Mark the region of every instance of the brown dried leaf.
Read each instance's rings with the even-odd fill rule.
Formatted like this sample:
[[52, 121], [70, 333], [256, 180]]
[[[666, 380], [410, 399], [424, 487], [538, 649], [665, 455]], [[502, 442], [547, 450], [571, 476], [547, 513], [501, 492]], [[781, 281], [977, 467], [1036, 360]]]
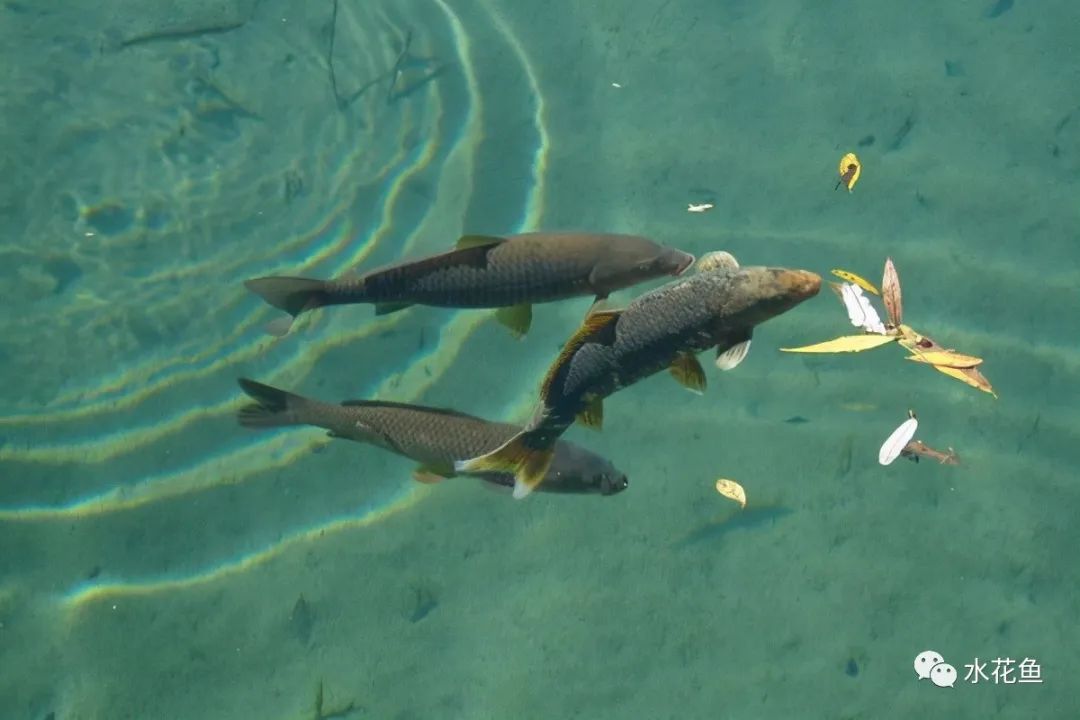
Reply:
[[889, 319], [890, 324], [895, 327], [900, 325], [902, 321], [902, 297], [900, 283], [896, 270], [891, 258], [887, 258], [885, 264], [882, 285], [882, 295]]

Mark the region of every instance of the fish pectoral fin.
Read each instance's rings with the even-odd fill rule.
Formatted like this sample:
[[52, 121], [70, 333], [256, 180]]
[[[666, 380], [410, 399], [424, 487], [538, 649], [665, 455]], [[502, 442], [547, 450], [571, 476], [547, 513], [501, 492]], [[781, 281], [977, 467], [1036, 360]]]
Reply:
[[585, 408], [576, 415], [576, 420], [586, 427], [596, 430], [602, 429], [603, 419], [603, 398], [598, 396], [593, 396], [588, 399]]
[[265, 325], [265, 332], [270, 335], [276, 337], [283, 337], [288, 334], [294, 322], [294, 317], [290, 315], [284, 315], [276, 318]]
[[499, 236], [476, 235], [464, 235], [458, 239], [455, 245], [456, 249], [463, 249], [487, 246], [492, 246], [500, 244], [507, 240]]
[[739, 365], [746, 357], [750, 349], [751, 343], [751, 338], [749, 332], [746, 339], [740, 341], [723, 351], [718, 345], [715, 363], [717, 368], [723, 371], [730, 371]]
[[597, 295], [593, 303], [586, 312], [586, 317], [587, 317], [596, 313], [613, 312], [620, 312], [606, 296]]
[[375, 316], [380, 316], [394, 313], [412, 306], [414, 303], [404, 302], [386, 302], [382, 303], [374, 303]]
[[415, 481], [425, 484], [435, 484], [455, 475], [453, 465], [448, 463], [444, 465], [440, 463], [435, 465], [423, 464], [414, 469], [412, 476]]
[[552, 461], [554, 453], [554, 447], [539, 448], [529, 447], [527, 433], [519, 433], [495, 451], [472, 459], [456, 461], [454, 465], [455, 472], [476, 474], [501, 472], [514, 474], [514, 483], [513, 498], [519, 499], [526, 497], [541, 483]]
[[691, 353], [684, 352], [678, 354], [669, 367], [670, 372], [675, 379], [686, 388], [697, 394], [702, 394], [706, 388], [707, 382], [703, 368], [695, 355]]
[[516, 338], [521, 339], [527, 334], [531, 326], [532, 316], [532, 308], [531, 304], [525, 303], [517, 305], [499, 308], [495, 314], [496, 320], [512, 332]]

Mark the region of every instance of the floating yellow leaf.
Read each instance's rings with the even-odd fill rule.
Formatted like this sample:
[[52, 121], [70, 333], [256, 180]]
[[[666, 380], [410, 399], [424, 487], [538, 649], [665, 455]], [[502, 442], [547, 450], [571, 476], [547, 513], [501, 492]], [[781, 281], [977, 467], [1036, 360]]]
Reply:
[[840, 161], [838, 168], [840, 179], [837, 184], [836, 189], [843, 183], [851, 193], [860, 176], [861, 172], [861, 164], [857, 157], [854, 153], [846, 153]]
[[876, 295], [880, 295], [879, 290], [870, 282], [855, 273], [841, 269], [832, 269], [830, 273], [848, 282], [854, 283], [869, 292]]
[[940, 372], [963, 382], [971, 386], [990, 394], [996, 399], [997, 396], [988, 380], [975, 368], [957, 368], [939, 365], [932, 366]]
[[717, 480], [715, 485], [717, 492], [724, 496], [737, 502], [741, 508], [745, 508], [747, 501], [745, 491], [741, 485], [735, 481], [721, 478]]
[[882, 284], [882, 293], [890, 324], [895, 327], [901, 325], [903, 312], [901, 288], [897, 272], [891, 258], [887, 258], [884, 269]]
[[908, 360], [940, 366], [944, 366], [956, 368], [970, 368], [980, 364], [984, 361], [980, 358], [962, 354], [946, 350], [932, 350], [928, 351], [916, 351], [914, 355], [907, 357]]
[[796, 348], [780, 348], [783, 352], [824, 353], [859, 352], [871, 349], [897, 340], [897, 336], [868, 334], [866, 335], [844, 336], [820, 343]]

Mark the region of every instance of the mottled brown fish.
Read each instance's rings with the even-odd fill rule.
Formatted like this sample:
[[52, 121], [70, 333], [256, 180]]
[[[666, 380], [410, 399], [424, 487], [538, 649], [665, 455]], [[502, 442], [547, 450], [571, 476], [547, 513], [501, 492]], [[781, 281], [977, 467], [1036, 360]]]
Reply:
[[[271, 428], [295, 425], [309, 425], [327, 429], [330, 436], [375, 445], [418, 462], [413, 475], [417, 481], [431, 483], [455, 475], [454, 461], [488, 452], [498, 447], [521, 430], [520, 426], [491, 422], [452, 410], [381, 401], [349, 401], [339, 404], [326, 403], [291, 393], [242, 377], [238, 382], [245, 393], [257, 402], [239, 409], [237, 418], [240, 425], [250, 428]], [[553, 458], [540, 483], [539, 490], [556, 493], [613, 495], [629, 487], [627, 477], [604, 458], [570, 442], [560, 440], [553, 450]], [[460, 473], [476, 476], [492, 484], [507, 487], [514, 486], [513, 474], [483, 471], [475, 473]]]
[[621, 311], [598, 311], [591, 313], [548, 371], [540, 395], [540, 406], [525, 429], [493, 452], [454, 464], [459, 471], [498, 471], [515, 473], [514, 497], [525, 497], [545, 475], [557, 439], [576, 419], [597, 429], [603, 423], [602, 399], [667, 367], [685, 387], [701, 392], [707, 381], [695, 354], [715, 346], [718, 367], [729, 370], [744, 359], [754, 326], [785, 312], [819, 292], [821, 277], [808, 271], [765, 267], [740, 268], [728, 253], [706, 255], [697, 273], [638, 297]]
[[[639, 236], [615, 234], [535, 232], [501, 237], [469, 235], [459, 239], [456, 249], [378, 269], [361, 276], [327, 280], [287, 277], [264, 277], [245, 281], [246, 287], [293, 318], [315, 308], [332, 305], [374, 303], [377, 314], [391, 313], [414, 304], [459, 308], [500, 308], [497, 318], [519, 337], [526, 333], [531, 323], [531, 304], [591, 295], [600, 300], [617, 291], [660, 276], [680, 274], [694, 262], [694, 256]], [[283, 318], [286, 322], [272, 322], [267, 331], [281, 336], [288, 331], [292, 318]]]

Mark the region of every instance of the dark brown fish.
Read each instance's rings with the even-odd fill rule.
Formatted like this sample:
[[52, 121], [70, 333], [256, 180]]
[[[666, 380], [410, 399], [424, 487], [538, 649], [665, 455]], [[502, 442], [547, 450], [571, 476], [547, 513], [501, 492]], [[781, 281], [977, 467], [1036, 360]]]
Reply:
[[[245, 281], [247, 288], [294, 318], [302, 312], [329, 305], [372, 303], [378, 315], [394, 312], [414, 304], [460, 308], [501, 308], [497, 319], [519, 336], [526, 334], [531, 322], [531, 304], [591, 295], [603, 300], [611, 293], [663, 275], [679, 275], [694, 262], [694, 256], [638, 236], [613, 234], [533, 232], [505, 237], [464, 236], [453, 250], [379, 269], [358, 277], [324, 280], [288, 277], [265, 277]], [[268, 330], [275, 335], [288, 332], [288, 324], [272, 323]]]
[[[521, 430], [520, 426], [491, 422], [452, 410], [381, 401], [347, 401], [339, 405], [307, 398], [243, 378], [239, 385], [256, 403], [242, 407], [237, 416], [240, 425], [251, 428], [270, 428], [294, 425], [309, 425], [327, 429], [330, 436], [376, 445], [420, 463], [412, 475], [420, 482], [430, 483], [455, 475], [454, 461], [488, 452], [498, 447]], [[554, 449], [554, 457], [539, 487], [542, 492], [612, 495], [626, 489], [629, 481], [609, 461], [573, 443], [560, 441]], [[513, 474], [496, 472], [467, 473], [496, 485], [513, 487]]]
[[745, 356], [754, 326], [785, 312], [819, 292], [821, 277], [809, 271], [762, 267], [739, 268], [728, 254], [729, 262], [711, 265], [689, 277], [669, 284], [636, 298], [622, 311], [598, 311], [591, 313], [549, 370], [541, 391], [539, 408], [527, 428], [492, 453], [456, 463], [458, 471], [499, 471], [515, 473], [515, 497], [525, 497], [545, 475], [555, 442], [576, 419], [595, 428], [602, 424], [602, 399], [667, 367], [684, 386], [700, 392], [707, 381], [695, 354], [716, 346], [718, 366], [725, 370], [735, 366]]

